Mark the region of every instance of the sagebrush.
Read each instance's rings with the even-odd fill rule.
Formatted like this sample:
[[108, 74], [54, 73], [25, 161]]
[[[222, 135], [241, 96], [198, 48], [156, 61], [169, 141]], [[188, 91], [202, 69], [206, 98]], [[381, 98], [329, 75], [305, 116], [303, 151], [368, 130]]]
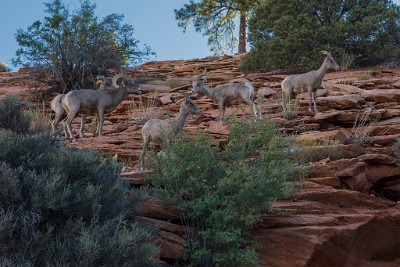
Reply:
[[[134, 220], [140, 212], [140, 203], [150, 195], [147, 189], [131, 189], [128, 183], [120, 179], [119, 174], [121, 167], [116, 161], [110, 158], [103, 158], [97, 151], [68, 148], [61, 142], [51, 138], [49, 126], [41, 125], [44, 130], [39, 131], [38, 120], [35, 127], [31, 127], [31, 118], [24, 111], [24, 105], [13, 97], [6, 97], [0, 104], [0, 198], [0, 266], [155, 266], [155, 258], [159, 250], [150, 240], [152, 230], [142, 226]], [[11, 107], [14, 113], [6, 113], [6, 107]]]
[[186, 249], [185, 259], [189, 261], [194, 266], [255, 266], [259, 263], [250, 236], [250, 231], [259, 216], [263, 213], [271, 210], [271, 203], [280, 198], [284, 198], [296, 191], [294, 184], [305, 172], [296, 165], [296, 149], [288, 138], [280, 134], [274, 125], [262, 121], [250, 122], [234, 120], [230, 122], [230, 133], [228, 142], [222, 150], [212, 144], [210, 136], [200, 133], [197, 137], [177, 139], [163, 147], [163, 153], [149, 157], [150, 165], [154, 172], [150, 174], [156, 194], [166, 205], [180, 212], [183, 224], [189, 227], [189, 243]]

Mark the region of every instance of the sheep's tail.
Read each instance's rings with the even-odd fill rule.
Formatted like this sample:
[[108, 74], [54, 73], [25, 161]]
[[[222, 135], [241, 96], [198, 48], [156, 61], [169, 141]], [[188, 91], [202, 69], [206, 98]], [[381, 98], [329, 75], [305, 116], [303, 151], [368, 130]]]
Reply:
[[250, 93], [250, 97], [251, 101], [254, 101], [255, 91], [254, 87], [250, 82], [246, 81], [245, 83], [244, 81], [244, 85], [249, 89]]
[[56, 107], [59, 105], [61, 105], [61, 100], [64, 96], [66, 94], [61, 94], [57, 95], [51, 102], [50, 105], [52, 110], [55, 111], [56, 111]]

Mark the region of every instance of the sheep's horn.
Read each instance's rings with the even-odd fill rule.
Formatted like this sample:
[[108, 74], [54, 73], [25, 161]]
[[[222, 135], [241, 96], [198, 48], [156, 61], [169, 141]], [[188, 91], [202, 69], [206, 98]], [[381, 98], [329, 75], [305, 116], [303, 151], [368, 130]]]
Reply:
[[115, 89], [116, 88], [120, 87], [117, 82], [119, 79], [123, 79], [127, 81], [130, 79], [131, 79], [129, 75], [125, 73], [119, 73], [121, 74], [116, 74], [112, 79], [112, 85]]
[[104, 85], [104, 81], [100, 79], [99, 78], [96, 82], [96, 88], [99, 88], [103, 83]]
[[321, 51], [320, 52], [320, 53], [326, 55], [330, 55], [330, 52], [323, 50]]

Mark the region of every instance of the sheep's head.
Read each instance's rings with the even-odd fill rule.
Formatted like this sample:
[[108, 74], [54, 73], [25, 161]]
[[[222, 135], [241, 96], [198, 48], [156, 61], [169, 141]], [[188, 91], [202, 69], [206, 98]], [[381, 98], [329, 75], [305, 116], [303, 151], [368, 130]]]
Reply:
[[324, 59], [324, 63], [328, 64], [328, 69], [330, 69], [339, 70], [340, 68], [340, 67], [336, 61], [334, 59], [331, 54], [327, 51], [323, 51], [325, 50], [319, 52], [326, 55], [325, 61]]
[[139, 84], [138, 84], [133, 80], [132, 79], [130, 83], [128, 87], [127, 85], [127, 90], [129, 93], [142, 94], [142, 89]]
[[190, 113], [192, 113], [200, 115], [202, 112], [200, 108], [193, 102], [189, 96], [185, 96], [185, 98], [183, 104], [184, 109], [185, 109]]
[[141, 88], [140, 87], [129, 75], [124, 73], [120, 73], [115, 75], [112, 80], [112, 84], [114, 88], [126, 88], [127, 92], [130, 93], [141, 94], [142, 92]]
[[116, 74], [112, 79], [112, 86], [115, 88], [120, 88], [127, 87], [129, 84], [131, 80], [131, 77], [128, 75], [124, 73], [119, 73], [121, 74]]
[[204, 80], [203, 79], [204, 74], [201, 74], [197, 76], [196, 79], [193, 80], [192, 85], [192, 93], [203, 93]]

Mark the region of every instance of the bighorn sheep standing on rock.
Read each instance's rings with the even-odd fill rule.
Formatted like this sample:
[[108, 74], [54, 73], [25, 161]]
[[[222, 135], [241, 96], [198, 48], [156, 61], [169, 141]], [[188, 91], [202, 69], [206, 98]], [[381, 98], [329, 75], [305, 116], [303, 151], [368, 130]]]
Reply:
[[168, 141], [180, 134], [184, 126], [187, 117], [190, 113], [201, 114], [201, 110], [197, 106], [190, 98], [189, 96], [186, 96], [180, 108], [179, 114], [175, 117], [163, 120], [159, 119], [152, 119], [148, 120], [142, 128], [141, 132], [143, 137], [143, 149], [140, 158], [141, 169], [143, 170], [143, 163], [145, 154], [150, 142], [157, 144], [161, 144], [164, 136]]
[[[51, 108], [55, 113], [55, 117], [52, 123], [52, 131], [53, 135], [56, 135], [58, 122], [59, 123], [60, 122], [66, 113], [61, 103], [61, 99], [65, 96], [65, 94], [62, 94], [58, 95], [52, 100], [50, 104]], [[113, 79], [113, 80], [108, 79], [104, 76], [97, 76], [96, 87], [96, 88], [100, 90], [107, 89], [118, 88], [117, 80], [120, 76], [115, 75]], [[81, 122], [80, 134], [81, 138], [83, 135], [83, 126], [85, 126]], [[63, 123], [64, 132], [67, 137], [69, 136], [67, 129]], [[85, 122], [86, 120], [86, 114], [82, 114], [81, 117], [82, 117], [82, 121]]]
[[282, 81], [281, 86], [283, 94], [287, 99], [301, 93], [303, 89], [307, 89], [309, 97], [309, 111], [313, 113], [312, 100], [314, 103], [314, 108], [315, 112], [318, 112], [316, 101], [316, 95], [317, 89], [321, 86], [322, 80], [324, 76], [329, 69], [339, 70], [340, 68], [329, 52], [325, 51], [319, 51], [327, 56], [318, 70], [314, 70], [303, 74], [291, 75], [288, 76]]
[[[103, 136], [102, 128], [105, 113], [109, 113], [125, 98], [128, 93], [135, 93], [140, 94], [141, 92], [140, 88], [127, 74], [118, 74], [113, 77], [113, 86], [118, 87], [117, 82], [118, 79], [124, 79], [122, 88], [118, 88], [107, 90], [94, 90], [90, 89], [72, 90], [63, 97], [61, 99], [62, 106], [67, 113], [67, 117], [64, 121], [70, 138], [75, 140], [71, 127], [71, 123], [78, 113], [82, 115], [81, 130], [84, 126], [87, 113], [88, 114], [97, 114], [97, 124], [96, 135]], [[82, 131], [80, 133], [80, 138], [84, 138]]]
[[218, 104], [219, 112], [219, 118], [220, 120], [224, 119], [225, 115], [225, 108], [226, 106], [238, 103], [245, 103], [250, 106], [253, 110], [255, 116], [257, 119], [257, 110], [256, 106], [253, 101], [254, 93], [255, 91], [253, 85], [248, 81], [238, 83], [226, 84], [218, 86], [215, 88], [211, 88], [205, 85], [203, 78], [204, 74], [200, 74], [193, 82], [193, 86], [192, 93], [197, 93], [205, 95], [212, 99], [212, 100]]

